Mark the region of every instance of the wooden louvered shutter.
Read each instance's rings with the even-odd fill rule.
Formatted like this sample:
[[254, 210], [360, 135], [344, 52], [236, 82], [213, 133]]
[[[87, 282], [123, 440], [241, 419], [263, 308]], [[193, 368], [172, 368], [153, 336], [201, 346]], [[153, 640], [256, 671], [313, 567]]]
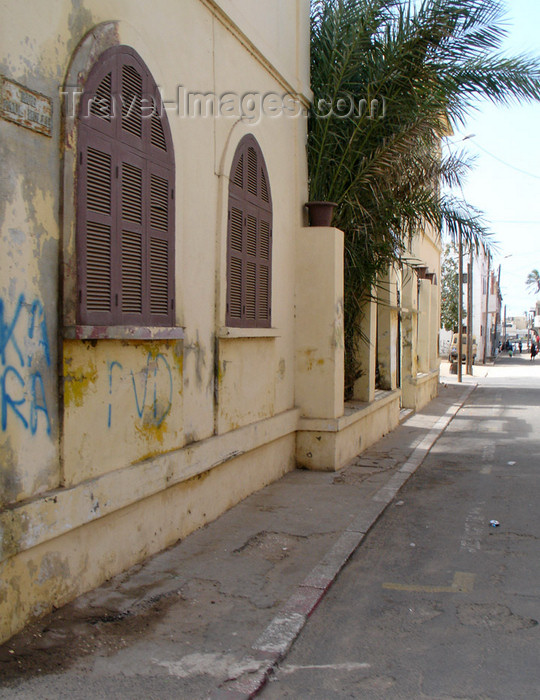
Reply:
[[228, 260], [228, 282], [227, 321], [229, 325], [240, 325], [243, 318], [243, 309], [245, 304], [244, 283], [244, 271], [245, 267], [244, 252], [244, 214], [241, 202], [234, 200], [229, 205]]
[[144, 313], [145, 237], [145, 209], [144, 202], [145, 194], [146, 164], [142, 157], [125, 148], [119, 147], [118, 172], [119, 205], [117, 214], [118, 228], [118, 236], [117, 240], [119, 264], [116, 268], [118, 276], [116, 286], [118, 290], [118, 324], [142, 324], [144, 317]]
[[258, 325], [263, 327], [270, 324], [271, 296], [271, 255], [272, 233], [272, 218], [270, 212], [260, 211], [258, 221], [257, 271], [257, 317]]
[[227, 306], [226, 321], [228, 325], [240, 327], [269, 327], [271, 323], [271, 262], [272, 240], [272, 210], [268, 177], [261, 150], [253, 136], [247, 136], [240, 142], [232, 165], [229, 194], [227, 269]]
[[153, 163], [149, 167], [148, 177], [149, 197], [147, 255], [148, 262], [147, 281], [149, 292], [149, 316], [153, 325], [162, 325], [169, 318], [173, 316], [174, 309], [172, 300], [174, 291], [170, 286], [173, 278], [174, 236], [170, 234], [174, 229], [174, 219], [173, 176], [170, 171]]
[[137, 148], [141, 148], [143, 136], [143, 125], [147, 121], [142, 119], [143, 75], [141, 69], [133, 59], [122, 57], [122, 61], [119, 67], [119, 73], [121, 112], [120, 125], [122, 142], [129, 144]]
[[[101, 325], [174, 325], [174, 161], [171, 135], [166, 115], [163, 111], [157, 87], [140, 58], [129, 47], [116, 47], [105, 52], [89, 77], [87, 89], [82, 97], [79, 124], [78, 200], [77, 239], [79, 294], [79, 321], [84, 324]], [[156, 109], [151, 115], [143, 113], [141, 100], [153, 94]]]
[[89, 130], [79, 135], [78, 217], [78, 263], [80, 320], [82, 324], [110, 325], [113, 321], [113, 273], [112, 269], [115, 223], [113, 174], [114, 170], [114, 159], [112, 145], [108, 140], [101, 138], [98, 132]]

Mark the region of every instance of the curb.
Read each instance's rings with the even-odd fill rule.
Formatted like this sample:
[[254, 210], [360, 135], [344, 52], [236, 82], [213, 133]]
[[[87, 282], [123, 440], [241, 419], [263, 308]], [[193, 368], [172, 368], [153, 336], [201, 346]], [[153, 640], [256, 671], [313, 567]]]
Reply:
[[458, 400], [447, 409], [412, 452], [408, 459], [374, 495], [359, 515], [354, 519], [334, 544], [300, 584], [252, 646], [252, 653], [244, 657], [240, 663], [256, 668], [255, 672], [247, 671], [238, 677], [227, 679], [209, 696], [209, 700], [249, 700], [255, 697], [267, 682], [273, 670], [286, 655], [313, 612], [359, 545], [402, 487], [423, 462], [435, 443], [478, 385], [473, 383], [467, 387]]

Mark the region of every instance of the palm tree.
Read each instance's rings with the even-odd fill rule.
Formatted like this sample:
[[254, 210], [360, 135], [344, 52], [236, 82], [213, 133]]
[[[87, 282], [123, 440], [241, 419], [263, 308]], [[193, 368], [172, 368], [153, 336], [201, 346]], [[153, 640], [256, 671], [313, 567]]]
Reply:
[[526, 284], [530, 289], [531, 293], [537, 294], [540, 293], [540, 274], [537, 269], [533, 269], [528, 275], [526, 280]]
[[338, 202], [334, 223], [345, 232], [345, 306], [346, 392], [362, 370], [353, 356], [359, 329], [360, 310], [379, 272], [398, 262], [409, 238], [426, 224], [448, 233], [453, 241], [460, 231], [466, 244], [489, 246], [488, 232], [481, 213], [449, 189], [458, 186], [471, 164], [463, 150], [442, 155], [441, 142], [457, 127], [462, 125], [480, 97], [499, 103], [540, 100], [540, 60], [526, 57], [504, 58], [499, 52], [503, 35], [501, 6], [494, 0], [340, 0], [312, 0], [311, 78], [314, 97], [309, 119], [308, 156], [311, 199]]

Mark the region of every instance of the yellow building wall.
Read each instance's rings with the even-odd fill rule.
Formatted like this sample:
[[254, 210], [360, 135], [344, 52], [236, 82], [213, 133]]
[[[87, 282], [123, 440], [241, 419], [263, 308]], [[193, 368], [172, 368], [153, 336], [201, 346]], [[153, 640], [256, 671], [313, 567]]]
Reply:
[[[307, 200], [306, 127], [304, 109], [309, 103], [309, 0], [156, 0], [152, 3], [115, 0], [2, 2], [0, 73], [52, 100], [52, 128], [50, 138], [1, 119], [3, 177], [0, 203], [0, 640], [7, 638], [27, 622], [179, 539], [300, 463], [311, 468], [337, 468], [397, 423], [399, 391], [346, 414], [343, 403], [341, 231], [304, 229], [304, 204]], [[145, 62], [162, 92], [172, 133], [176, 166], [176, 323], [173, 329], [94, 329], [76, 325], [76, 95], [99, 54], [118, 43], [133, 47]], [[273, 202], [272, 329], [231, 329], [225, 324], [227, 211], [230, 168], [237, 145], [247, 132], [256, 136], [265, 157]], [[308, 249], [327, 276], [329, 296], [318, 300], [327, 306], [315, 325], [310, 323], [310, 271], [298, 258]], [[417, 253], [433, 270], [439, 256], [435, 237], [425, 236]], [[239, 114], [224, 111], [223, 95], [236, 95]], [[416, 395], [416, 402], [433, 393], [431, 376]], [[330, 253], [333, 269], [323, 268]]]
[[440, 270], [441, 240], [437, 231], [427, 225], [425, 230], [419, 232], [412, 241], [411, 252], [415, 264], [426, 267], [430, 277], [418, 280], [417, 275], [413, 268], [407, 267], [404, 273], [404, 304], [411, 308], [404, 316], [403, 333], [404, 355], [402, 400], [403, 406], [416, 410], [420, 409], [438, 394], [439, 370], [438, 345], [438, 336], [440, 325]]
[[[1, 382], [0, 559], [0, 640], [10, 636], [33, 617], [72, 598], [213, 519], [236, 502], [293, 468], [298, 414], [294, 407], [294, 249], [307, 195], [304, 108], [309, 100], [309, 2], [305, 0], [181, 0], [135, 3], [130, 0], [85, 0], [81, 2], [29, 0], [26, 4], [2, 3], [0, 73], [52, 99], [52, 128], [50, 138], [1, 119], [2, 159], [6, 175], [0, 195], [0, 378]], [[99, 329], [78, 327], [76, 316], [76, 95], [99, 54], [118, 43], [136, 49], [161, 89], [171, 129], [176, 163], [176, 326], [172, 329]], [[225, 322], [227, 206], [230, 168], [237, 144], [245, 133], [254, 133], [265, 156], [273, 202], [273, 260], [272, 329], [227, 329]], [[241, 114], [227, 114], [222, 108], [223, 95], [235, 95]], [[209, 94], [214, 112], [205, 113]], [[299, 92], [299, 102], [283, 98]]]
[[102, 340], [98, 342], [72, 340], [64, 342], [63, 373], [64, 399], [64, 438], [63, 442], [64, 486], [69, 486], [102, 474], [183, 446], [183, 347], [181, 341], [130, 341]]
[[[83, 527], [67, 530], [65, 534], [37, 545], [0, 562], [0, 639], [6, 640], [28, 621], [64, 604], [76, 596], [95, 587], [112, 576], [183, 538], [195, 529], [214, 519], [248, 495], [277, 479], [294, 467], [294, 434], [263, 446], [255, 452], [242, 456], [127, 507], [90, 521]], [[111, 546], [112, 538], [120, 546]], [[237, 487], [231, 491], [231, 482]]]

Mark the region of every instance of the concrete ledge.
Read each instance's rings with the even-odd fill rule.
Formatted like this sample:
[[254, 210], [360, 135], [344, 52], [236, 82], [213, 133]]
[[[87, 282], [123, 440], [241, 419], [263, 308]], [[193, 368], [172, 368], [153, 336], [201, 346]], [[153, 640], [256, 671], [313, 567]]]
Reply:
[[359, 419], [379, 410], [385, 405], [395, 400], [396, 396], [400, 394], [399, 389], [395, 391], [380, 391], [376, 393], [374, 401], [370, 402], [350, 401], [345, 404], [344, 411], [344, 415], [336, 419], [314, 418], [300, 418], [299, 423], [299, 430], [317, 431], [326, 432], [339, 432], [356, 423]]
[[123, 326], [68, 325], [63, 328], [63, 338], [68, 339], [93, 340], [106, 339], [136, 340], [153, 339], [184, 339], [184, 328], [179, 326], [173, 327], [158, 327], [136, 326], [131, 325]]
[[372, 403], [349, 402], [346, 407], [344, 416], [336, 419], [300, 418], [297, 440], [297, 462], [299, 466], [317, 470], [333, 471], [341, 468], [350, 460], [399, 424], [400, 402], [400, 390], [388, 392], [380, 392]]
[[[214, 436], [183, 448], [100, 476], [66, 489], [58, 489], [47, 492], [38, 497], [7, 508], [0, 513], [0, 561], [60, 536], [79, 527], [140, 501], [220, 465], [245, 453], [256, 449], [296, 431], [299, 414], [298, 409], [293, 409], [273, 417], [218, 436]], [[245, 448], [241, 451], [237, 449], [237, 444]]]
[[245, 328], [221, 327], [218, 331], [217, 336], [221, 339], [225, 339], [229, 338], [233, 339], [246, 338], [279, 338], [283, 332], [276, 328]]
[[420, 410], [430, 401], [438, 395], [439, 368], [426, 372], [404, 378], [402, 390], [403, 396], [402, 404], [404, 408], [410, 408], [416, 411]]
[[427, 372], [417, 374], [416, 377], [412, 377], [410, 381], [418, 386], [419, 386], [429, 381], [440, 374], [438, 369], [434, 369]]

